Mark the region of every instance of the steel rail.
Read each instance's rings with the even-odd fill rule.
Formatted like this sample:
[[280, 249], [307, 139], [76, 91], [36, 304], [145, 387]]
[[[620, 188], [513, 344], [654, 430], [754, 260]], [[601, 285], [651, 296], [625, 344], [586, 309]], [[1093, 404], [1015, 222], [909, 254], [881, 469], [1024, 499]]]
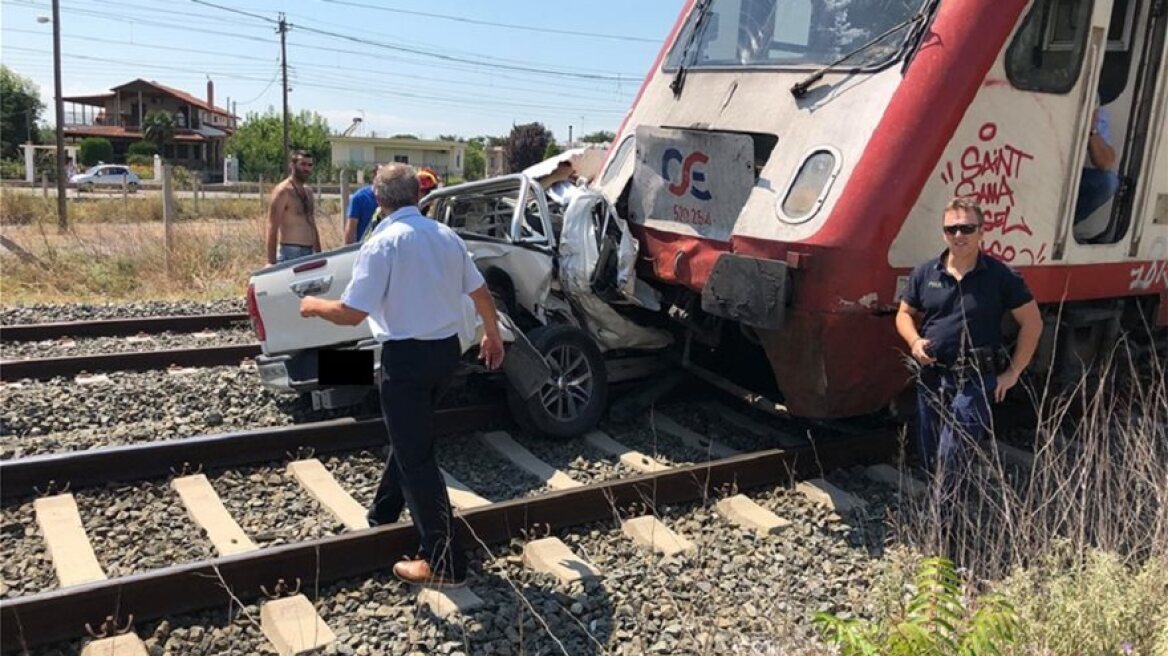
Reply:
[[[46, 491], [52, 486], [58, 490], [150, 479], [198, 467], [209, 470], [254, 464], [305, 456], [304, 451], [317, 455], [385, 446], [387, 439], [383, 420], [377, 419], [345, 419], [176, 439], [155, 442], [0, 460], [0, 501], [6, 502]], [[489, 429], [507, 424], [510, 418], [505, 407], [501, 404], [471, 406], [441, 410], [435, 413], [434, 430], [441, 435]]]
[[[132, 614], [136, 622], [216, 607], [228, 607], [234, 597], [247, 601], [259, 597], [261, 584], [271, 590], [277, 579], [301, 580], [308, 591], [326, 582], [388, 570], [394, 560], [416, 548], [416, 534], [411, 524], [397, 524], [184, 565], [0, 601], [0, 648], [6, 650], [36, 646], [84, 635], [85, 622], [97, 625], [110, 614], [122, 620]], [[894, 453], [899, 441], [893, 430], [793, 449], [770, 450], [537, 496], [512, 500], [460, 512], [458, 526], [470, 544], [506, 542], [524, 529], [545, 524], [554, 530], [612, 518], [618, 508], [640, 503], [651, 507], [710, 499], [726, 487], [742, 490], [782, 483], [850, 465], [884, 459]]]
[[0, 381], [9, 382], [25, 379], [44, 379], [60, 376], [73, 376], [83, 372], [139, 371], [164, 369], [170, 366], [193, 367], [207, 367], [239, 364], [243, 359], [252, 358], [262, 353], [258, 344], [243, 344], [204, 347], [75, 356], [69, 356], [0, 361]]
[[123, 319], [113, 319], [0, 326], [0, 341], [35, 341], [52, 340], [67, 337], [87, 337], [130, 336], [142, 333], [153, 334], [164, 332], [193, 332], [225, 328], [237, 323], [249, 321], [246, 313], [221, 313], [202, 315], [151, 317]]

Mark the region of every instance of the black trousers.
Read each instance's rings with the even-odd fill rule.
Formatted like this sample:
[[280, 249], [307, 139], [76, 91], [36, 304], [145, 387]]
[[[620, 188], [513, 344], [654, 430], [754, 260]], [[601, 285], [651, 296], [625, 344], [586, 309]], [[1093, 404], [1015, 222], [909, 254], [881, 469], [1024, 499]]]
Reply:
[[389, 438], [389, 454], [384, 472], [368, 515], [371, 525], [381, 525], [397, 522], [404, 506], [408, 507], [420, 537], [421, 553], [435, 571], [459, 578], [466, 575], [466, 560], [453, 525], [449, 497], [435, 457], [432, 424], [434, 399], [450, 380], [459, 362], [460, 348], [457, 336], [439, 340], [404, 340], [387, 342], [382, 345], [380, 383], [380, 403]]

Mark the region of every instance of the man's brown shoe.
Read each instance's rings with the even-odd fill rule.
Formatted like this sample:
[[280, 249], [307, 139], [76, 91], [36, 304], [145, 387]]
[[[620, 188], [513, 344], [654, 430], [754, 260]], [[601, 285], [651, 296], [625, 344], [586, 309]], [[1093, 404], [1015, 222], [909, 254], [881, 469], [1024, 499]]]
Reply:
[[465, 579], [457, 579], [447, 574], [434, 572], [426, 560], [419, 559], [417, 560], [403, 560], [396, 563], [393, 567], [393, 573], [400, 579], [408, 583], [437, 588], [457, 588], [465, 585]]

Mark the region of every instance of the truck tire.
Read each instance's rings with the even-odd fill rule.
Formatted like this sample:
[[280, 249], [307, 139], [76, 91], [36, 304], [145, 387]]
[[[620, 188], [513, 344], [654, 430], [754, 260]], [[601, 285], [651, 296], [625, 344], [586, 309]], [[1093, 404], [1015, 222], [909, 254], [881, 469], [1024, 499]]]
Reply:
[[525, 428], [550, 437], [561, 439], [577, 437], [594, 428], [600, 420], [606, 406], [607, 396], [607, 379], [604, 359], [597, 345], [584, 331], [569, 325], [549, 325], [539, 327], [527, 335], [528, 339], [549, 365], [552, 374], [541, 389], [527, 400], [522, 399], [512, 388], [508, 387], [508, 401], [514, 417]]

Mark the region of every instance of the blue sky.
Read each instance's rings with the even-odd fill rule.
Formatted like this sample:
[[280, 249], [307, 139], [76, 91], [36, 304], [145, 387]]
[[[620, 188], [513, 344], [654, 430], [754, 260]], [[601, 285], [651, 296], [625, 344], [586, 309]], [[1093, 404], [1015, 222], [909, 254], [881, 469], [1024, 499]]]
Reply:
[[[292, 26], [288, 41], [291, 110], [309, 109], [325, 116], [333, 130], [343, 130], [355, 116], [364, 116], [364, 134], [414, 133], [420, 136], [505, 134], [513, 123], [541, 121], [563, 142], [572, 124], [576, 135], [601, 129], [616, 130], [684, 0], [591, 0], [587, 2], [528, 0], [301, 0], [294, 2], [271, 0], [206, 0], [274, 20], [282, 10]], [[207, 75], [214, 79], [216, 104], [236, 103], [239, 115], [280, 107], [279, 42], [272, 23], [187, 0], [61, 0], [63, 95], [99, 92], [141, 76], [205, 97]], [[51, 16], [50, 0], [1, 0], [0, 5], [0, 61], [39, 85], [47, 119], [52, 120], [52, 25], [37, 23], [37, 16]]]

